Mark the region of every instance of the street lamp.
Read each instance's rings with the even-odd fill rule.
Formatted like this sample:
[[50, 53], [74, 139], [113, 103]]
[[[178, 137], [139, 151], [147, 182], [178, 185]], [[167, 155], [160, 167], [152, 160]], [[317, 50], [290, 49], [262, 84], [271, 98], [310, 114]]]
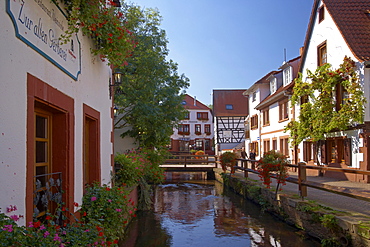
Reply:
[[122, 78], [123, 72], [117, 69], [112, 73], [114, 80], [112, 85], [111, 81], [111, 77], [109, 80], [109, 93], [111, 99], [112, 93], [112, 87], [119, 86], [122, 84]]

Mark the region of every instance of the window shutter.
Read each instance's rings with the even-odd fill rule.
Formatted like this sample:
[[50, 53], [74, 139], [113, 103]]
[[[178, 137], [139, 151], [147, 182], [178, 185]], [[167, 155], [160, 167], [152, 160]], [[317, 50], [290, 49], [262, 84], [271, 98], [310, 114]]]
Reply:
[[307, 156], [308, 152], [308, 145], [306, 144], [308, 144], [305, 140], [303, 143], [303, 159], [306, 163], [307, 162], [309, 161]]
[[318, 160], [318, 153], [317, 155], [318, 150], [317, 147], [318, 143], [316, 142], [314, 143], [313, 144], [313, 149], [312, 153], [313, 151], [313, 156], [314, 162], [316, 162], [317, 164]]
[[328, 163], [327, 160], [327, 146], [326, 146], [327, 144], [325, 140], [321, 140], [323, 141], [320, 141], [321, 155], [321, 163]]
[[344, 157], [345, 163], [347, 166], [351, 166], [351, 138], [347, 138], [345, 139], [344, 140]]

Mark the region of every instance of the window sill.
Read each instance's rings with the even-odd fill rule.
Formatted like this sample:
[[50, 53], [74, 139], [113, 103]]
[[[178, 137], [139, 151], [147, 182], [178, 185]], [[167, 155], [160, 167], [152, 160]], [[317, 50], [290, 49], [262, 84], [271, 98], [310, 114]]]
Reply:
[[190, 135], [190, 133], [188, 132], [178, 132], [179, 135]]
[[287, 119], [282, 119], [278, 121], [279, 123], [284, 122], [289, 120], [289, 118], [285, 118]]

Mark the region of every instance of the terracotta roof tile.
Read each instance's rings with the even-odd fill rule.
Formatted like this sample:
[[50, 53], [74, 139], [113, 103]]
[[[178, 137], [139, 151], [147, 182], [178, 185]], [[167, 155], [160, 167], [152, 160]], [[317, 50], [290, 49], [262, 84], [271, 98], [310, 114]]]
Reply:
[[183, 101], [187, 102], [185, 103], [187, 104], [183, 104], [184, 108], [194, 110], [200, 109], [198, 110], [211, 110], [211, 109], [199, 101], [187, 94], [186, 94]]
[[[248, 114], [248, 98], [243, 95], [244, 89], [229, 90], [225, 89], [226, 90], [213, 90], [213, 108], [214, 116], [247, 116]], [[226, 107], [227, 103], [233, 106], [233, 110], [227, 110]]]
[[366, 61], [370, 60], [370, 17], [369, 13], [370, 9], [370, 0], [322, 0], [325, 6], [337, 25], [344, 38], [352, 51], [357, 58], [362, 61]]

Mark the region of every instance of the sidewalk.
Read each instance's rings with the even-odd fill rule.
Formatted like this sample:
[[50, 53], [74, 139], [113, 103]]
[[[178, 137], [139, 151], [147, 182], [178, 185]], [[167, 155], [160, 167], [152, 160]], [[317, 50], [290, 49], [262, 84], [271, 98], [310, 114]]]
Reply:
[[[308, 187], [307, 190], [307, 197], [305, 197], [305, 200], [312, 200], [322, 205], [324, 205], [339, 211], [349, 212], [353, 214], [362, 214], [370, 217], [370, 201], [363, 200], [337, 194], [326, 191]], [[370, 200], [370, 184], [359, 183], [325, 177], [311, 176], [307, 176], [307, 181], [321, 183], [326, 185], [335, 186], [345, 191], [350, 190], [366, 196], [367, 194]], [[282, 191], [279, 193], [294, 194], [299, 195], [298, 184], [287, 182], [288, 183], [282, 187]], [[259, 175], [249, 172], [248, 175], [249, 178], [255, 180], [260, 180]], [[244, 172], [239, 170], [235, 172], [235, 176], [244, 177]], [[298, 178], [297, 173], [293, 172], [289, 172], [289, 177]], [[272, 184], [276, 189], [276, 184], [275, 179], [272, 179]]]

